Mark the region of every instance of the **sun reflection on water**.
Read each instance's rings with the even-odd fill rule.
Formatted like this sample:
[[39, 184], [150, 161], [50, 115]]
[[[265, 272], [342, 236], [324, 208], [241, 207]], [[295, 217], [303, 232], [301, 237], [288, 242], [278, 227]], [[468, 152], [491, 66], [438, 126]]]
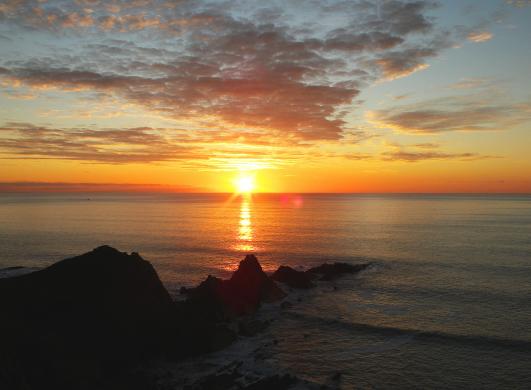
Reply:
[[249, 198], [245, 197], [242, 200], [240, 207], [239, 221], [238, 236], [238, 241], [239, 241], [235, 247], [236, 250], [244, 252], [250, 252], [255, 250], [253, 243], [253, 235], [251, 207], [251, 203]]

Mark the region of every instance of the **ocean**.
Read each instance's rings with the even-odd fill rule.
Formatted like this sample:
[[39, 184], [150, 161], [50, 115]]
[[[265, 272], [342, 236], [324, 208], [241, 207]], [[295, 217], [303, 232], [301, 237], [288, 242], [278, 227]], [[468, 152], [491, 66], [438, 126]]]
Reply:
[[246, 253], [255, 253], [266, 271], [273, 271], [281, 264], [303, 269], [326, 262], [371, 263], [370, 267], [358, 275], [345, 277], [333, 283], [323, 284], [308, 292], [293, 292], [293, 307], [279, 313], [265, 335], [260, 336], [264, 364], [285, 370], [314, 383], [328, 383], [332, 377], [340, 388], [478, 388], [507, 389], [526, 388], [531, 382], [531, 196], [503, 195], [335, 195], [322, 194], [234, 196], [223, 194], [0, 194], [0, 268], [19, 266], [41, 268], [64, 258], [86, 252], [99, 245], [108, 244], [122, 251], [138, 252], [153, 264], [167, 288], [175, 295], [181, 286], [193, 286], [210, 274], [227, 278]]

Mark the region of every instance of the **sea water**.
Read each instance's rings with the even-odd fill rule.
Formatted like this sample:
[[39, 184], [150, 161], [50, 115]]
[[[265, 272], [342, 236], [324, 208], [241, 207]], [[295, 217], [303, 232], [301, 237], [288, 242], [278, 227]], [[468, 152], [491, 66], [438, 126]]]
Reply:
[[531, 382], [531, 196], [439, 195], [267, 195], [239, 196], [221, 194], [1, 194], [0, 199], [0, 268], [14, 266], [43, 267], [63, 258], [80, 254], [105, 243], [127, 252], [136, 251], [153, 264], [166, 286], [174, 294], [180, 286], [192, 286], [210, 274], [222, 277], [229, 276], [246, 253], [255, 253], [266, 271], [273, 271], [280, 263], [302, 269], [328, 261], [369, 262], [372, 266], [358, 275], [347, 277], [305, 293], [271, 325], [268, 335], [277, 341], [268, 347], [268, 362], [312, 382], [323, 383], [335, 376], [341, 388], [526, 388]]

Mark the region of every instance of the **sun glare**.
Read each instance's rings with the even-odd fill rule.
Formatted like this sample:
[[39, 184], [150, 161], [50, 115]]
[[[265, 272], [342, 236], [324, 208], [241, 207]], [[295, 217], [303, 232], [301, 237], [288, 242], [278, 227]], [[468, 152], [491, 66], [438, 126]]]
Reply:
[[240, 176], [235, 179], [235, 187], [237, 192], [242, 193], [252, 193], [255, 188], [255, 184], [254, 177], [252, 176], [247, 175], [245, 176]]

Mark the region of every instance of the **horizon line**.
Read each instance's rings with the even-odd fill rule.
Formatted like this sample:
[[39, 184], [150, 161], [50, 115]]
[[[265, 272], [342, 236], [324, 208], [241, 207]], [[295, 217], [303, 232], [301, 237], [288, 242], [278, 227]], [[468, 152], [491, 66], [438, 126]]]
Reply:
[[[409, 195], [413, 196], [418, 195], [457, 195], [480, 196], [498, 195], [531, 196], [531, 192], [439, 192], [428, 192], [408, 191], [398, 192], [394, 191], [386, 192], [304, 192], [254, 192], [249, 195], [253, 196], [268, 195], [365, 195], [369, 196], [374, 195]], [[80, 190], [74, 191], [33, 191], [29, 190], [11, 191], [4, 191], [0, 190], [0, 194], [36, 194], [48, 195], [59, 194], [85, 194], [102, 195], [106, 194], [143, 195], [210, 195], [245, 196], [250, 194], [244, 194], [235, 192], [203, 191], [201, 192], [169, 191], [128, 191], [124, 190], [120, 191], [84, 191]]]
[[[7, 181], [0, 183], [0, 194], [22, 194], [26, 193], [41, 194], [65, 193], [78, 194], [174, 194], [191, 195], [195, 194], [230, 195], [239, 194], [234, 191], [217, 191], [204, 188], [184, 185], [141, 183], [110, 183], [68, 182]], [[270, 191], [253, 191], [252, 195], [324, 195], [328, 194], [345, 195], [522, 195], [531, 195], [531, 191], [526, 189], [522, 191], [514, 190], [474, 191], [457, 191], [453, 190], [443, 191], [428, 191], [416, 190], [394, 191]]]

